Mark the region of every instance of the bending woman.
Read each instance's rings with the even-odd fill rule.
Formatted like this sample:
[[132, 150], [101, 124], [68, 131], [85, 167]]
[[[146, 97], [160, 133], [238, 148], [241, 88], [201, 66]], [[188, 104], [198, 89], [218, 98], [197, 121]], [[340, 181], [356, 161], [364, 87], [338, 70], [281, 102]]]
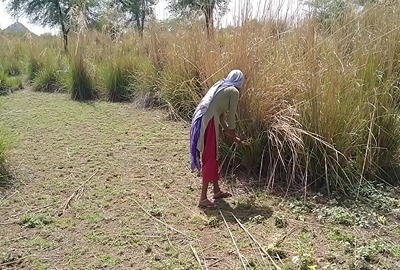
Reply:
[[[215, 202], [211, 201], [207, 198], [207, 192], [209, 184], [213, 182], [213, 198], [218, 199], [230, 197], [230, 194], [221, 190], [218, 182], [220, 178], [219, 174], [218, 151], [219, 127], [221, 126], [226, 135], [230, 137], [236, 144], [240, 144], [241, 140], [236, 134], [234, 130], [236, 125], [235, 118], [239, 97], [239, 90], [243, 87], [244, 77], [243, 73], [239, 70], [232, 70], [229, 74], [227, 78], [221, 80], [212, 86], [196, 108], [192, 122], [190, 134], [190, 148], [191, 168], [192, 172], [196, 169], [202, 172], [202, 189], [199, 202], [199, 207], [204, 208], [216, 208]], [[200, 151], [202, 155], [200, 164]]]

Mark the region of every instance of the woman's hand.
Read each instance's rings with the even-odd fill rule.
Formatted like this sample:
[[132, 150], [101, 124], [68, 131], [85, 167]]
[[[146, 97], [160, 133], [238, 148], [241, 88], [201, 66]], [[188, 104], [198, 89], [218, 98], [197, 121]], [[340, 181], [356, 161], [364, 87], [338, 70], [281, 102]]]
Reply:
[[230, 129], [226, 129], [225, 132], [226, 135], [232, 139], [237, 146], [239, 146], [243, 143], [242, 142], [241, 138], [237, 136], [234, 130]]
[[234, 144], [235, 142], [236, 146], [241, 146], [242, 145], [242, 141], [239, 137], [235, 137], [234, 140]]
[[233, 139], [237, 136], [236, 135], [234, 131], [235, 130], [229, 129], [224, 129], [224, 131], [225, 135], [232, 139]]

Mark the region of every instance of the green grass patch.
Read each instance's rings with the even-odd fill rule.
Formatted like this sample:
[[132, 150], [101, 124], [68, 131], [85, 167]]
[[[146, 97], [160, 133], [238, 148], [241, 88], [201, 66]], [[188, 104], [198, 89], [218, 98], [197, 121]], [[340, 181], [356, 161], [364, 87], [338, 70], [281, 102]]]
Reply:
[[[9, 179], [10, 181], [10, 176], [7, 169], [6, 164], [5, 165], [7, 150], [8, 152], [11, 143], [10, 139], [11, 137], [8, 131], [6, 131], [6, 128], [4, 123], [0, 121], [0, 188], [8, 186], [10, 184]], [[1, 102], [0, 104], [0, 110], [1, 108]]]
[[121, 260], [117, 258], [114, 258], [108, 255], [107, 255], [100, 257], [99, 267], [103, 268], [106, 267], [114, 267], [120, 264]]
[[12, 77], [19, 76], [23, 74], [23, 61], [17, 58], [15, 58], [10, 55], [11, 56], [7, 56], [0, 65], [0, 69], [2, 69], [6, 75]]
[[37, 74], [45, 64], [40, 61], [40, 59], [39, 55], [32, 53], [30, 53], [29, 56], [27, 67], [27, 74], [28, 80], [33, 81], [35, 78]]
[[52, 223], [53, 223], [52, 217], [40, 215], [36, 216], [32, 215], [24, 215], [21, 219], [19, 223], [25, 227], [30, 228], [40, 228]]
[[39, 236], [36, 237], [29, 241], [29, 243], [28, 243], [30, 246], [38, 248], [42, 250], [49, 250], [52, 246], [50, 242], [43, 238]]
[[49, 65], [36, 72], [34, 77], [32, 85], [32, 89], [35, 91], [48, 92], [57, 92], [62, 91], [61, 86], [60, 80], [61, 80], [60, 76], [60, 72], [61, 72], [56, 65]]
[[7, 75], [4, 71], [5, 70], [0, 70], [0, 95], [6, 95], [21, 89], [23, 88], [23, 76], [17, 76], [11, 77]]
[[87, 64], [82, 54], [78, 54], [70, 58], [69, 67], [68, 79], [66, 80], [67, 88], [69, 91], [72, 99], [80, 101], [91, 100], [96, 97], [95, 89], [95, 85], [92, 78]]
[[45, 270], [49, 269], [49, 265], [47, 263], [40, 260], [38, 260], [34, 262], [34, 269], [37, 270]]
[[127, 61], [122, 57], [116, 60], [111, 60], [109, 64], [104, 68], [103, 75], [104, 87], [107, 94], [109, 100], [113, 102], [129, 101], [133, 99], [134, 93], [131, 87], [131, 83], [132, 69]]
[[292, 260], [297, 266], [299, 270], [306, 270], [315, 269], [316, 261], [316, 259], [314, 253], [314, 247], [312, 239], [309, 233], [303, 232], [299, 235], [299, 237], [296, 244], [296, 248], [297, 254]]

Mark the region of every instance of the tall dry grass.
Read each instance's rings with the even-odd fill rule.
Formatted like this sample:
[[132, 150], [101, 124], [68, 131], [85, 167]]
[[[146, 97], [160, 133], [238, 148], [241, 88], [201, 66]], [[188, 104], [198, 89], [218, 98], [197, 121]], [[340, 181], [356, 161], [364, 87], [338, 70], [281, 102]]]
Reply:
[[233, 168], [242, 167], [257, 174], [268, 189], [274, 189], [278, 182], [299, 189], [323, 186], [327, 189], [354, 190], [369, 181], [398, 181], [395, 177], [391, 177], [389, 168], [397, 167], [399, 146], [398, 141], [399, 129], [395, 98], [399, 77], [399, 46], [397, 41], [400, 33], [398, 26], [399, 16], [395, 11], [400, 7], [396, 5], [388, 7], [369, 5], [360, 13], [348, 12], [336, 23], [325, 29], [311, 16], [300, 21], [279, 18], [270, 18], [262, 23], [244, 19], [242, 26], [219, 31], [215, 41], [211, 43], [205, 39], [200, 26], [168, 33], [152, 33], [154, 41], [162, 38], [167, 45], [153, 50], [152, 59], [157, 59], [156, 66], [161, 66], [161, 95], [185, 118], [189, 118], [200, 98], [214, 82], [228, 73], [230, 69], [237, 68], [243, 70], [246, 76], [245, 86], [241, 94], [238, 116], [239, 120], [238, 131], [253, 142], [249, 145], [234, 149], [228, 141], [222, 147], [223, 159]]

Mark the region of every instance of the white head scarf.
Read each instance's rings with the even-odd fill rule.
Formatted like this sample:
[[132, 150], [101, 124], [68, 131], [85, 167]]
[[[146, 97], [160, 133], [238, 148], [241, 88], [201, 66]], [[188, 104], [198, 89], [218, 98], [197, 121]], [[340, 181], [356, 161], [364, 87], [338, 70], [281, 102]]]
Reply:
[[225, 80], [226, 83], [230, 83], [234, 86], [239, 90], [243, 87], [244, 80], [244, 76], [241, 70], [235, 69], [230, 72]]
[[220, 91], [232, 86], [233, 86], [239, 90], [243, 87], [244, 80], [244, 76], [241, 70], [235, 69], [230, 72], [227, 77], [214, 84], [203, 98], [197, 107], [195, 111], [194, 116], [192, 120], [192, 122], [194, 121], [203, 115], [207, 110], [210, 104], [213, 99]]

